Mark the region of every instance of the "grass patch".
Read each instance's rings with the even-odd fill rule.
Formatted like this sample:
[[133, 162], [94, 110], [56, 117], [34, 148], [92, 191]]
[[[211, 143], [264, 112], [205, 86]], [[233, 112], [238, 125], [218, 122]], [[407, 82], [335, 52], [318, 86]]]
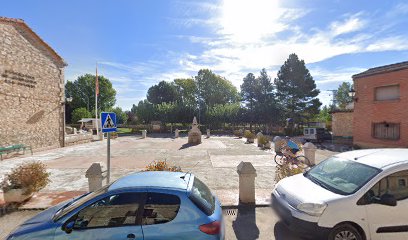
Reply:
[[132, 132], [132, 128], [118, 128], [117, 131], [118, 134], [131, 134]]

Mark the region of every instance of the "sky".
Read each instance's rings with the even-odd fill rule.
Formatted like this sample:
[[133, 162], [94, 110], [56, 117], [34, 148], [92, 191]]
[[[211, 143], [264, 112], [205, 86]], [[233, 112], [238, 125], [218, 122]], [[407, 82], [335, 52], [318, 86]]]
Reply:
[[408, 1], [381, 0], [203, 0], [197, 1], [189, 0], [72, 0], [66, 1], [44, 0], [38, 1], [26, 0], [0, 1], [0, 16], [23, 19], [31, 28], [65, 59], [68, 64], [65, 70], [66, 81], [73, 81], [79, 76], [88, 73], [95, 73], [95, 67], [98, 62], [98, 73], [110, 79], [117, 92], [117, 105], [127, 110], [146, 97], [147, 88], [163, 80], [170, 81], [175, 79], [195, 76], [200, 69], [207, 68], [231, 81], [238, 89], [246, 75], [251, 72], [258, 76], [260, 69], [265, 68], [272, 79], [276, 77], [278, 70], [291, 53], [295, 53], [304, 61], [321, 92], [319, 96], [324, 105], [329, 105], [331, 97], [331, 90], [336, 89], [344, 81], [352, 82], [351, 76], [372, 67], [380, 66], [408, 60]]

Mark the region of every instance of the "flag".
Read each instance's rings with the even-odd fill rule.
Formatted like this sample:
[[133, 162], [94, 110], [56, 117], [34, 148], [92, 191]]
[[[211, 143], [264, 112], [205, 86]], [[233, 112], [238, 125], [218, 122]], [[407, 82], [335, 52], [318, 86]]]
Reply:
[[98, 79], [97, 66], [96, 69], [96, 76], [95, 87], [95, 91], [96, 95], [99, 95], [99, 83]]

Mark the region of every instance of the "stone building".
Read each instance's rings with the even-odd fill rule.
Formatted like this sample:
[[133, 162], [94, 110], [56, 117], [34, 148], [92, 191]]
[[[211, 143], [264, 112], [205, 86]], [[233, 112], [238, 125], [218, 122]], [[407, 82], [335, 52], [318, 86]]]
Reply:
[[361, 147], [408, 147], [408, 61], [399, 63], [373, 68], [353, 76], [354, 86], [356, 94], [354, 98], [353, 131], [353, 143]]
[[333, 140], [335, 143], [342, 144], [352, 144], [353, 134], [353, 109], [345, 109], [343, 110], [336, 110], [331, 113], [332, 115], [332, 128]]
[[16, 144], [23, 144], [30, 145], [34, 149], [44, 149], [64, 146], [64, 69], [67, 65], [61, 57], [34, 32], [23, 20], [0, 17], [0, 139], [0, 146], [4, 146]]

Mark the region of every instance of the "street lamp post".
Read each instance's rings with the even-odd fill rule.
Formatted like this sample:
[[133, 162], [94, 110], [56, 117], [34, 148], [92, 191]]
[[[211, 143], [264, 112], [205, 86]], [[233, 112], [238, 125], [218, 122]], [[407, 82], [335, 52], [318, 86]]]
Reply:
[[353, 88], [348, 92], [350, 93], [348, 93], [350, 97], [351, 97], [353, 101], [357, 102], [358, 100], [358, 98], [356, 96], [356, 92]]

